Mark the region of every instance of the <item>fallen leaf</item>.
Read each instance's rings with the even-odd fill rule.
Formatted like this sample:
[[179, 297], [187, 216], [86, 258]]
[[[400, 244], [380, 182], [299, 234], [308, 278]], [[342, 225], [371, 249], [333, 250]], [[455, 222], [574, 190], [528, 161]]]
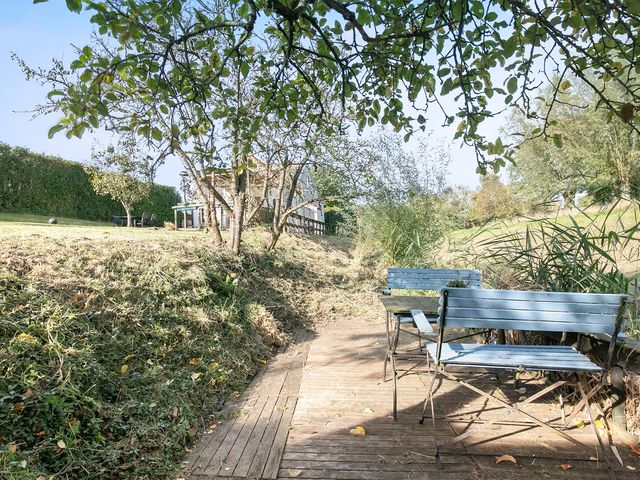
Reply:
[[42, 437], [46, 436], [46, 431], [39, 431], [37, 434], [37, 436]]
[[24, 411], [25, 405], [23, 402], [19, 402], [13, 405], [13, 411], [17, 413]]
[[191, 374], [191, 377], [193, 381], [196, 381], [201, 375], [201, 373], [195, 372]]
[[364, 408], [364, 413], [369, 414], [373, 414], [374, 412], [374, 410], [370, 408]]
[[636, 469], [635, 467], [628, 465], [627, 464], [626, 468], [632, 471], [635, 471]]
[[66, 447], [66, 445], [64, 441], [63, 440], [60, 440], [57, 442], [57, 446], [61, 449], [65, 449]]
[[521, 387], [523, 388], [519, 388], [515, 389], [515, 393], [516, 392], [520, 394], [524, 394], [527, 391], [525, 387]]
[[302, 471], [303, 470], [295, 469], [288, 469], [288, 473], [290, 477], [297, 477], [301, 475]]
[[520, 396], [518, 399], [518, 401], [523, 401], [527, 399], [527, 397], [525, 396]]
[[365, 429], [361, 426], [357, 426], [349, 431], [350, 434], [356, 436], [361, 436], [366, 434], [366, 433]]
[[129, 368], [127, 364], [125, 364], [121, 366], [120, 370], [121, 374], [125, 374], [128, 370]]
[[595, 420], [595, 424], [596, 428], [602, 430], [606, 429], [606, 426], [603, 420], [599, 418], [600, 419]]
[[29, 398], [33, 397], [34, 394], [32, 390], [30, 390], [30, 389], [26, 391], [24, 395], [25, 398]]
[[515, 458], [511, 455], [504, 455], [496, 457], [496, 464], [498, 464], [502, 462], [512, 462], [513, 464], [517, 464], [517, 462]]
[[177, 418], [178, 414], [178, 407], [176, 406], [174, 406], [172, 410], [172, 418]]
[[22, 460], [19, 465], [20, 465], [21, 468], [25, 469], [27, 465], [27, 461], [26, 460]]
[[578, 418], [577, 417], [574, 421], [574, 425], [578, 428], [583, 428], [585, 427], [585, 423], [582, 419]]
[[15, 454], [17, 450], [17, 445], [15, 444], [11, 444], [7, 446], [9, 447], [8, 448], [10, 453]]
[[594, 456], [590, 456], [589, 459], [589, 461], [598, 461], [598, 458]]
[[560, 467], [563, 470], [568, 470], [574, 467], [570, 464], [561, 464]]
[[190, 358], [188, 362], [189, 365], [194, 366], [198, 364], [199, 362], [197, 358]]
[[261, 364], [261, 365], [265, 365], [267, 364], [267, 360], [262, 359], [257, 362]]

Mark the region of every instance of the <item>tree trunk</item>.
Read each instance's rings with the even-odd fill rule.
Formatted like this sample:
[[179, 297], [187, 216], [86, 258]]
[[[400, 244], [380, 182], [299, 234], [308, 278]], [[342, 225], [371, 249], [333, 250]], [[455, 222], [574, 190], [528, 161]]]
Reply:
[[283, 230], [281, 230], [277, 232], [272, 232], [270, 239], [270, 241], [267, 247], [267, 251], [272, 251], [275, 247], [281, 235]]
[[240, 248], [245, 219], [247, 177], [246, 169], [241, 172], [234, 175], [234, 183], [235, 191], [233, 197], [233, 216], [231, 220], [231, 228], [230, 249], [234, 255], [238, 255], [240, 252]]
[[132, 220], [130, 208], [129, 208], [126, 206], [124, 206], [126, 212], [127, 220], [127, 227], [132, 227]]
[[211, 230], [211, 235], [212, 241], [215, 247], [219, 248], [223, 245], [223, 241], [220, 229], [220, 227], [215, 208], [215, 201], [210, 201], [206, 198], [204, 202], [205, 214], [205, 218], [207, 225]]

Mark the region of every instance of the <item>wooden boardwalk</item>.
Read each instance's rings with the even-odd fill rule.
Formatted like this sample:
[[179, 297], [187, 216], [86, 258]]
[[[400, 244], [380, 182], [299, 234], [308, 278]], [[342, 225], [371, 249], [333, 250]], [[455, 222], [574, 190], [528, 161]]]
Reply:
[[[391, 383], [382, 381], [382, 360], [386, 344], [381, 317], [375, 318], [339, 318], [319, 328], [313, 339], [303, 338], [269, 365], [241, 400], [229, 407], [228, 412], [241, 412], [234, 418], [221, 424], [190, 456], [188, 470], [193, 480], [229, 478], [397, 479], [417, 479], [621, 478], [640, 478], [640, 461], [623, 444], [617, 447], [624, 464], [620, 465], [612, 456], [616, 470], [608, 473], [605, 462], [588, 459], [597, 452], [585, 453], [566, 440], [526, 423], [517, 414], [509, 421], [490, 426], [480, 434], [473, 435], [457, 446], [445, 448], [438, 466], [433, 457], [434, 434], [440, 440], [453, 437], [467, 429], [471, 423], [483, 423], [502, 412], [465, 388], [461, 391], [455, 383], [446, 381], [439, 385], [436, 394], [436, 430], [428, 418], [422, 426], [417, 421], [425, 393], [426, 375], [410, 375], [399, 381], [399, 415], [397, 423], [391, 419]], [[498, 382], [490, 374], [474, 378], [475, 384], [483, 389], [499, 391], [500, 395], [513, 401], [520, 397], [507, 375]], [[530, 411], [543, 418], [559, 418], [558, 405], [549, 399], [537, 401]], [[570, 430], [570, 434], [587, 444], [596, 444], [589, 426]], [[517, 463], [496, 463], [496, 456], [512, 455]], [[363, 427], [367, 434], [355, 437], [348, 432], [357, 425]], [[535, 386], [525, 383], [527, 390]]]

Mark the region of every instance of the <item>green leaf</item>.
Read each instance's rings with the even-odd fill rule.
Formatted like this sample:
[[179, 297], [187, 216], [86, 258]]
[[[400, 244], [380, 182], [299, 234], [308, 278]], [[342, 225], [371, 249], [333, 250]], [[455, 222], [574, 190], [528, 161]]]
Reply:
[[246, 77], [247, 77], [250, 71], [250, 66], [248, 62], [242, 62], [240, 65], [240, 70], [243, 76]]
[[67, 8], [71, 11], [76, 13], [80, 13], [82, 9], [82, 5], [81, 0], [66, 0]]
[[44, 3], [48, 1], [49, 0], [33, 0], [33, 4]]
[[87, 82], [91, 79], [93, 75], [92, 71], [87, 69], [81, 74], [80, 79], [83, 82]]
[[553, 137], [553, 141], [554, 145], [558, 148], [562, 148], [563, 144], [562, 137], [559, 135], [554, 135]]
[[510, 77], [507, 83], [507, 89], [510, 94], [514, 94], [517, 90], [518, 86], [517, 79], [516, 77]]
[[49, 129], [48, 134], [48, 138], [51, 139], [52, 139], [55, 134], [65, 128], [63, 125], [57, 124]]

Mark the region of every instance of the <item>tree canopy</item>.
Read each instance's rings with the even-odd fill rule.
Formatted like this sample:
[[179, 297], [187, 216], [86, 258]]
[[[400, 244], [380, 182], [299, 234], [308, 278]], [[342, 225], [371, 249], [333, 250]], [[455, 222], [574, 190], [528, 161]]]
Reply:
[[[634, 118], [640, 106], [640, 88], [635, 78], [640, 71], [639, 50], [640, 0], [595, 1], [459, 0], [346, 2], [338, 0], [299, 1], [277, 0], [67, 0], [71, 11], [90, 10], [96, 30], [96, 44], [80, 49], [70, 68], [79, 81], [64, 80], [50, 93], [51, 107], [63, 113], [63, 118], [50, 131], [79, 135], [118, 116], [114, 105], [129, 100], [154, 103], [169, 121], [186, 105], [196, 114], [193, 129], [206, 125], [207, 116], [235, 118], [250, 123], [230, 110], [206, 108], [212, 93], [237, 69], [257, 89], [257, 110], [277, 111], [281, 119], [306, 114], [310, 100], [319, 119], [323, 117], [326, 86], [347, 105], [352, 105], [359, 127], [380, 122], [411, 132], [423, 127], [432, 109], [442, 110], [445, 125], [457, 126], [456, 137], [475, 148], [481, 173], [490, 165], [496, 169], [512, 158], [512, 146], [482, 131], [483, 122], [515, 104], [528, 115], [535, 115], [531, 98], [540, 83], [554, 75], [559, 77], [558, 88], [569, 73], [584, 81], [602, 105], [637, 130]], [[142, 111], [129, 122], [128, 128], [160, 142], [162, 133]], [[615, 85], [624, 91], [626, 102], [609, 95], [606, 85]], [[448, 94], [454, 101], [442, 102]]]
[[[580, 81], [573, 81], [574, 86], [557, 94], [553, 87], [546, 88], [536, 103], [537, 119], [526, 119], [520, 112], [513, 115], [508, 129], [511, 135], [526, 139], [520, 146], [515, 155], [515, 164], [509, 167], [511, 176], [517, 185], [520, 194], [528, 203], [543, 203], [558, 196], [562, 196], [565, 206], [573, 207], [577, 193], [589, 193], [594, 200], [603, 201], [619, 198], [637, 197], [640, 186], [640, 135], [630, 126], [618, 118], [610, 118], [606, 110], [596, 108], [599, 99]], [[562, 138], [562, 147], [542, 136], [536, 136], [545, 127], [554, 139]], [[558, 104], [550, 111], [552, 96], [556, 98]], [[611, 97], [619, 93], [612, 88]], [[543, 118], [548, 119], [548, 125], [543, 125]]]

